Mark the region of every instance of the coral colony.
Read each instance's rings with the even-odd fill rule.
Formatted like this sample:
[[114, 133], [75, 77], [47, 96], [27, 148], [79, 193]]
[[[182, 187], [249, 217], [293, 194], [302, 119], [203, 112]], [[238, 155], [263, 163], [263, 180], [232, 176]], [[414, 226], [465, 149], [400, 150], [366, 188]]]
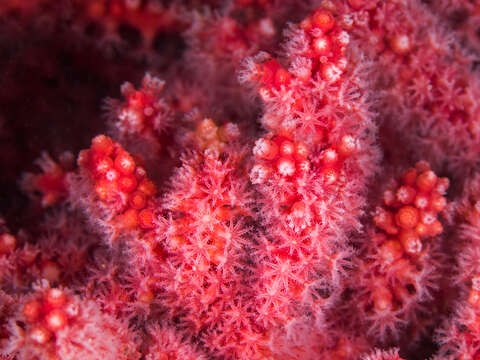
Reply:
[[0, 197], [0, 359], [5, 360], [303, 360], [480, 359], [480, 1], [472, 0], [68, 0], [0, 1]]

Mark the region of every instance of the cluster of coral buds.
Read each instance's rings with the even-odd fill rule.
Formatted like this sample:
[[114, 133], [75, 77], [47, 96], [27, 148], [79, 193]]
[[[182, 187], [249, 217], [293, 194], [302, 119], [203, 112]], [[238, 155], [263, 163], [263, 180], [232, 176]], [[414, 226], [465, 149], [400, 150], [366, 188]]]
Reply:
[[388, 252], [394, 258], [401, 257], [404, 252], [412, 256], [417, 255], [423, 250], [422, 240], [428, 237], [438, 236], [444, 230], [437, 216], [446, 207], [446, 200], [444, 196], [449, 186], [449, 180], [445, 178], [439, 178], [430, 168], [429, 164], [424, 161], [419, 161], [414, 168], [408, 169], [403, 175], [399, 186], [386, 190], [383, 195], [384, 208], [377, 208], [374, 218], [375, 225], [385, 232], [391, 238], [382, 246], [390, 248]]
[[347, 66], [347, 60], [344, 55], [346, 48], [350, 41], [348, 33], [342, 29], [328, 10], [324, 9], [318, 9], [310, 16], [304, 19], [300, 24], [300, 28], [305, 31], [309, 38], [309, 49], [305, 50], [301, 55], [311, 60], [312, 64], [310, 72], [306, 72], [305, 77], [301, 80], [308, 81], [313, 74], [318, 72], [325, 81], [332, 82], [336, 82], [344, 72]]
[[321, 164], [319, 164], [320, 172], [323, 176], [324, 182], [328, 185], [336, 183], [343, 167], [344, 161], [353, 154], [357, 149], [357, 141], [352, 135], [344, 135], [337, 144], [332, 145], [322, 151], [320, 158], [321, 160]]
[[100, 134], [92, 140], [92, 145], [90, 149], [81, 151], [79, 155], [78, 163], [81, 168], [87, 170], [93, 181], [96, 195], [116, 217], [116, 223], [125, 229], [133, 229], [137, 228], [148, 229], [155, 227], [153, 198], [157, 190], [155, 184], [147, 178], [145, 168], [138, 165], [134, 158], [117, 143], [108, 137]]
[[[294, 54], [299, 56], [295, 74], [296, 78], [303, 82], [307, 82], [317, 74], [324, 80], [330, 83], [333, 83], [340, 79], [347, 66], [347, 60], [344, 54], [350, 41], [349, 34], [339, 26], [330, 12], [323, 9], [319, 9], [300, 23], [300, 27], [305, 33], [308, 40], [308, 46]], [[287, 86], [291, 83], [292, 74], [280, 64], [277, 60], [272, 58], [266, 53], [261, 52], [256, 59], [257, 64], [253, 68], [254, 77], [261, 85], [259, 93], [263, 100], [267, 102], [272, 99], [275, 91]]]
[[283, 177], [291, 177], [300, 175], [310, 171], [310, 162], [307, 158], [309, 154], [307, 146], [303, 143], [293, 141], [285, 137], [280, 136], [276, 136], [271, 139], [261, 138], [257, 140], [253, 149], [253, 154], [259, 160], [263, 162], [255, 165], [250, 172], [250, 176], [252, 183], [257, 184], [263, 183], [275, 173]]
[[142, 80], [142, 87], [138, 90], [129, 82], [124, 83], [121, 88], [121, 92], [125, 99], [125, 103], [117, 110], [118, 121], [116, 125], [123, 133], [140, 133], [144, 132], [157, 135], [166, 128], [169, 123], [171, 115], [169, 106], [159, 96], [165, 85], [164, 81], [147, 73]]
[[26, 321], [27, 328], [29, 339], [35, 344], [42, 345], [54, 339], [55, 333], [64, 328], [66, 324], [77, 316], [79, 311], [78, 306], [68, 301], [67, 296], [63, 290], [56, 288], [50, 288], [40, 297], [34, 299], [26, 303], [23, 308], [23, 315]]

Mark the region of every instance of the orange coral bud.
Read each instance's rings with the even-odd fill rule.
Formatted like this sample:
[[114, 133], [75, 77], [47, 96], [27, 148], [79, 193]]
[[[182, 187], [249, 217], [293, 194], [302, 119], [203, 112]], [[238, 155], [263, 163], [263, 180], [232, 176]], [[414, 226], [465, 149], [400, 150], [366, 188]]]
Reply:
[[42, 307], [40, 302], [36, 300], [33, 300], [24, 305], [23, 314], [28, 322], [34, 323], [33, 322], [40, 316], [41, 308]]
[[315, 11], [311, 18], [311, 22], [312, 26], [320, 29], [325, 33], [332, 29], [335, 25], [335, 21], [333, 17], [330, 12], [327, 11], [322, 9], [318, 9], [320, 10]]
[[422, 244], [420, 240], [420, 238], [416, 232], [412, 230], [402, 230], [399, 235], [399, 239], [403, 247], [407, 253], [414, 255], [419, 253], [422, 249]]
[[128, 209], [122, 214], [118, 217], [118, 219], [121, 225], [122, 226], [127, 229], [133, 229], [137, 227], [138, 223], [138, 214], [137, 210], [133, 209]]
[[126, 152], [122, 152], [116, 156], [114, 162], [115, 168], [120, 172], [125, 175], [127, 175], [132, 174], [135, 170], [136, 165], [134, 160], [132, 156]]
[[354, 137], [350, 135], [344, 135], [341, 139], [340, 143], [338, 145], [338, 151], [342, 156], [347, 157], [351, 155], [356, 151], [357, 145], [356, 141]]
[[429, 192], [434, 188], [437, 182], [437, 177], [436, 175], [433, 171], [429, 170], [424, 172], [423, 172], [418, 176], [416, 180], [416, 184], [418, 188], [420, 191]]
[[117, 183], [119, 188], [122, 192], [129, 193], [135, 190], [137, 183], [135, 176], [131, 175], [127, 175], [120, 177], [120, 178]]
[[94, 153], [101, 155], [108, 156], [112, 154], [114, 150], [115, 147], [113, 142], [112, 139], [104, 135], [98, 135], [92, 140], [92, 144], [91, 149]]
[[381, 258], [386, 265], [391, 264], [403, 256], [404, 251], [402, 245], [398, 241], [394, 239], [390, 239], [380, 246], [378, 252]]
[[146, 197], [144, 193], [140, 191], [136, 191], [131, 194], [129, 201], [130, 206], [134, 209], [140, 210], [144, 208], [146, 205]]
[[402, 177], [403, 183], [407, 185], [411, 186], [415, 185], [417, 176], [417, 170], [414, 168], [408, 168], [404, 173]]
[[407, 205], [413, 202], [415, 198], [416, 192], [414, 188], [410, 186], [406, 185], [408, 186], [402, 186], [397, 190], [396, 195], [397, 200], [403, 204]]
[[397, 225], [404, 229], [411, 229], [415, 227], [418, 223], [419, 217], [419, 213], [418, 211], [415, 207], [408, 205], [399, 209], [397, 213], [395, 218]]
[[143, 209], [138, 215], [138, 220], [140, 227], [144, 228], [145, 229], [153, 228], [155, 226], [154, 221], [154, 215], [152, 210], [150, 209]]
[[156, 185], [151, 181], [147, 179], [143, 179], [138, 186], [137, 190], [141, 191], [144, 193], [148, 196], [152, 196], [156, 194], [157, 188], [156, 190]]

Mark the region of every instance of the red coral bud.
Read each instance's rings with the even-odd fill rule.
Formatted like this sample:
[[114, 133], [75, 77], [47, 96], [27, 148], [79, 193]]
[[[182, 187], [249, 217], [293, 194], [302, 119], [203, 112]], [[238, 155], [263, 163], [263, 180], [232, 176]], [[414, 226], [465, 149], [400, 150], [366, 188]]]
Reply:
[[397, 240], [393, 239], [391, 239], [382, 244], [379, 249], [379, 254], [381, 258], [386, 265], [391, 264], [403, 256], [404, 251], [402, 246]]
[[37, 327], [33, 329], [30, 332], [29, 336], [32, 341], [40, 345], [47, 343], [50, 339], [52, 335], [51, 332], [46, 329], [42, 327]]
[[272, 160], [277, 157], [278, 153], [278, 147], [276, 143], [270, 140], [262, 138], [261, 138], [257, 140], [253, 149], [253, 153], [258, 159]]
[[397, 54], [400, 55], [404, 55], [408, 53], [411, 49], [411, 43], [410, 39], [408, 35], [402, 34], [398, 34], [393, 37], [390, 41], [390, 46], [393, 51]]
[[416, 184], [418, 188], [420, 191], [429, 192], [434, 188], [437, 182], [437, 177], [436, 175], [433, 171], [429, 170], [424, 172], [423, 172], [418, 176], [416, 180]]
[[419, 217], [419, 213], [417, 209], [415, 207], [407, 205], [400, 208], [397, 213], [395, 218], [397, 225], [404, 229], [411, 229], [415, 227], [418, 223]]
[[31, 302], [26, 303], [23, 309], [23, 314], [28, 322], [32, 323], [36, 321], [40, 315], [42, 306], [40, 302], [36, 300], [29, 301]]
[[419, 236], [415, 231], [411, 230], [402, 230], [399, 235], [399, 239], [402, 245], [406, 252], [412, 255], [414, 255], [420, 253], [422, 249], [422, 244]]
[[440, 212], [446, 207], [446, 198], [442, 196], [436, 195], [438, 196], [434, 196], [431, 201], [433, 211]]
[[48, 305], [55, 308], [60, 307], [64, 305], [66, 301], [66, 296], [63, 290], [56, 288], [50, 288], [47, 293], [45, 300]]
[[341, 140], [338, 146], [338, 151], [342, 156], [347, 157], [353, 154], [356, 150], [357, 146], [356, 141], [354, 137], [350, 135], [344, 135]]
[[332, 29], [335, 25], [335, 21], [333, 17], [330, 12], [327, 11], [322, 9], [318, 9], [320, 10], [315, 11], [311, 18], [311, 22], [312, 26], [320, 29], [325, 33]]
[[333, 168], [324, 168], [322, 172], [324, 180], [327, 185], [330, 185], [336, 182], [338, 177], [337, 171]]
[[373, 219], [377, 227], [378, 227], [386, 232], [387, 234], [394, 235], [398, 233], [398, 229], [395, 224], [394, 217], [392, 213], [382, 208], [377, 208], [375, 215]]
[[131, 194], [129, 201], [130, 206], [135, 209], [139, 210], [143, 209], [146, 205], [147, 199], [146, 201], [146, 197], [144, 193], [140, 191], [136, 191]]
[[322, 156], [322, 162], [326, 165], [332, 165], [338, 162], [338, 155], [337, 151], [331, 148], [330, 148], [323, 151]]
[[292, 176], [294, 175], [296, 170], [295, 164], [292, 159], [282, 157], [278, 160], [277, 165], [277, 170], [280, 175], [285, 176]]
[[0, 235], [0, 254], [8, 254], [12, 253], [15, 249], [16, 245], [16, 239], [13, 235], [6, 233]]
[[48, 313], [48, 314], [45, 319], [46, 325], [48, 329], [54, 332], [64, 327], [66, 323], [66, 318], [65, 314], [62, 310], [58, 309], [55, 309]]
[[415, 198], [416, 192], [414, 188], [410, 186], [401, 186], [397, 191], [396, 196], [397, 200], [403, 204], [407, 205], [413, 202]]
[[147, 195], [148, 196], [153, 196], [156, 194], [157, 188], [156, 190], [156, 185], [151, 181], [147, 179], [143, 179], [138, 186], [137, 190], [141, 191]]
[[131, 175], [121, 176], [117, 183], [119, 188], [122, 192], [129, 193], [135, 190], [137, 186], [137, 181], [135, 177], [136, 176]]
[[115, 147], [113, 141], [108, 137], [104, 135], [97, 135], [92, 141], [92, 143], [91, 150], [98, 155], [109, 156], [113, 153]]
[[424, 194], [417, 194], [414, 201], [415, 206], [419, 209], [424, 209], [428, 208], [430, 202], [428, 197]]
[[283, 141], [280, 146], [280, 154], [284, 156], [291, 156], [294, 154], [295, 148], [293, 142], [286, 140], [287, 141]]
[[295, 155], [297, 159], [305, 159], [307, 158], [309, 154], [307, 146], [303, 143], [299, 142], [295, 144]]
[[321, 36], [320, 37], [314, 38], [312, 45], [316, 55], [321, 56], [325, 56], [329, 54], [331, 48], [330, 41], [327, 37]]
[[414, 168], [408, 168], [404, 173], [402, 177], [403, 183], [410, 186], [414, 186], [416, 184], [417, 174], [417, 170]]
[[138, 222], [141, 228], [148, 229], [155, 227], [154, 220], [154, 215], [152, 210], [150, 209], [143, 209], [138, 215]]
[[137, 227], [138, 223], [138, 214], [137, 210], [133, 209], [128, 209], [122, 214], [118, 217], [119, 220], [122, 227], [126, 229], [133, 229]]
[[134, 160], [132, 156], [126, 152], [122, 152], [116, 156], [114, 161], [115, 167], [119, 172], [125, 175], [127, 175], [132, 174], [135, 170], [136, 165]]

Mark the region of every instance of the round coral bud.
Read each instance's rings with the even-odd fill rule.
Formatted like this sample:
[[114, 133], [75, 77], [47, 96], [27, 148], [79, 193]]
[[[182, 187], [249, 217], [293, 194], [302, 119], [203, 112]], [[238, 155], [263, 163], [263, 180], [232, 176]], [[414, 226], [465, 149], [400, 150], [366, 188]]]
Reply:
[[343, 73], [341, 69], [336, 66], [332, 64], [325, 64], [321, 67], [321, 71], [322, 77], [323, 79], [329, 82], [335, 82], [340, 79], [340, 77]]
[[333, 168], [324, 168], [322, 172], [324, 180], [327, 185], [330, 185], [336, 182], [338, 178], [338, 176], [337, 171]]
[[110, 169], [105, 173], [104, 177], [107, 181], [112, 182], [113, 182], [117, 181], [120, 175], [118, 171], [112, 168], [113, 169]]
[[326, 165], [331, 165], [335, 164], [338, 160], [338, 154], [336, 150], [331, 148], [328, 148], [322, 152], [322, 162]]
[[419, 214], [418, 210], [414, 207], [409, 205], [405, 206], [404, 206], [399, 209], [396, 215], [396, 221], [397, 225], [404, 229], [411, 229], [415, 227], [418, 223], [419, 219]]
[[475, 290], [471, 290], [469, 294], [468, 300], [468, 303], [474, 307], [478, 308], [480, 304], [480, 295], [479, 291]]
[[429, 232], [429, 227], [428, 227], [424, 224], [420, 222], [419, 222], [415, 228], [415, 232], [421, 237], [423, 237], [428, 236]]
[[430, 192], [435, 187], [438, 178], [434, 172], [430, 170], [423, 172], [418, 176], [416, 180], [416, 184], [419, 190], [425, 192]]
[[312, 14], [311, 21], [312, 26], [320, 29], [325, 33], [332, 29], [335, 25], [335, 21], [331, 13], [325, 10], [321, 9], [320, 9], [316, 11]]
[[156, 185], [151, 181], [147, 179], [143, 179], [140, 183], [137, 188], [137, 190], [141, 191], [144, 193], [148, 196], [152, 196], [156, 194], [157, 188], [156, 190]]
[[114, 162], [115, 168], [121, 173], [125, 175], [127, 175], [131, 174], [135, 171], [136, 165], [134, 160], [132, 156], [126, 152], [122, 152], [116, 156]]
[[444, 195], [449, 187], [449, 185], [450, 183], [448, 178], [439, 178], [435, 189], [438, 194], [440, 195]]
[[295, 146], [294, 143], [288, 140], [286, 140], [282, 142], [280, 146], [280, 154], [283, 156], [289, 156], [293, 155], [295, 150]]
[[285, 176], [293, 176], [295, 173], [296, 169], [295, 164], [292, 159], [283, 157], [278, 160], [277, 165], [277, 170], [280, 175]]
[[130, 206], [134, 209], [140, 210], [144, 208], [146, 205], [147, 200], [145, 195], [142, 191], [136, 191], [131, 194], [129, 201]]
[[337, 147], [338, 151], [342, 156], [347, 157], [353, 154], [356, 150], [357, 145], [354, 137], [350, 135], [345, 135], [341, 138], [340, 142]]
[[137, 210], [133, 209], [129, 209], [119, 216], [119, 220], [122, 226], [127, 229], [133, 229], [137, 227], [139, 221], [138, 220], [138, 214]]
[[46, 261], [42, 266], [41, 274], [42, 278], [47, 279], [50, 283], [54, 283], [59, 281], [60, 280], [61, 270], [58, 264], [52, 261]]
[[395, 224], [394, 221], [394, 217], [392, 213], [382, 208], [378, 207], [375, 212], [374, 217], [373, 219], [376, 226], [381, 229], [385, 231], [387, 234], [394, 235], [398, 233], [398, 229]]
[[95, 187], [95, 191], [97, 195], [102, 201], [106, 201], [113, 196], [114, 193], [112, 187], [111, 183], [108, 182], [104, 180], [98, 182]]
[[42, 327], [37, 327], [33, 329], [30, 332], [29, 336], [32, 341], [40, 345], [47, 343], [50, 339], [52, 335], [48, 330]]
[[120, 190], [125, 193], [129, 193], [135, 190], [137, 186], [137, 181], [134, 175], [127, 175], [120, 177], [120, 178], [117, 183]]
[[414, 205], [419, 209], [424, 209], [428, 208], [430, 202], [429, 197], [424, 194], [417, 194], [416, 198], [415, 196]]
[[321, 36], [313, 39], [312, 46], [316, 55], [321, 56], [325, 56], [329, 54], [331, 48], [330, 41], [327, 37]]
[[427, 161], [423, 160], [419, 160], [415, 165], [416, 170], [420, 173], [431, 170], [430, 165]]
[[429, 226], [428, 227], [428, 232], [429, 236], [436, 236], [442, 233], [443, 231], [443, 227], [440, 221], [436, 220]]
[[307, 146], [304, 143], [298, 142], [296, 143], [295, 144], [295, 157], [298, 159], [305, 159], [308, 157], [309, 153]]
[[407, 35], [403, 34], [398, 34], [393, 37], [390, 41], [390, 46], [393, 51], [397, 54], [400, 55], [404, 55], [408, 53], [411, 49], [411, 43], [410, 39]]
[[271, 160], [272, 160], [277, 157], [278, 153], [278, 147], [276, 143], [270, 140], [262, 138], [260, 138], [255, 142], [255, 146], [253, 148], [253, 152], [254, 156], [260, 159]]
[[113, 152], [115, 147], [113, 141], [108, 137], [104, 135], [99, 135], [94, 138], [93, 137], [92, 143], [91, 150], [95, 153], [100, 155], [107, 156], [111, 155]]
[[154, 218], [154, 214], [152, 210], [150, 209], [143, 209], [138, 215], [138, 222], [141, 228], [145, 229], [149, 229], [155, 227]]
[[447, 203], [445, 197], [437, 195], [433, 197], [431, 201], [433, 211], [440, 212], [445, 208]]
[[389, 240], [388, 240], [383, 244], [379, 247], [379, 255], [383, 262], [384, 263], [388, 265], [391, 264], [403, 256], [404, 251], [402, 246], [397, 240], [393, 239]]
[[105, 175], [113, 166], [113, 162], [111, 158], [106, 156], [96, 156], [93, 162], [93, 168], [92, 170], [95, 176], [105, 176]]
[[392, 206], [394, 203], [396, 199], [395, 193], [391, 190], [385, 190], [383, 194], [383, 200], [386, 206]]
[[48, 305], [52, 307], [60, 307], [64, 305], [66, 301], [66, 295], [64, 291], [60, 289], [56, 288], [52, 288], [47, 291], [46, 298], [45, 300]]
[[15, 249], [16, 245], [16, 239], [13, 235], [6, 233], [0, 235], [0, 254], [8, 254], [12, 253]]
[[37, 300], [33, 300], [27, 303], [26, 303], [23, 309], [23, 314], [28, 322], [32, 323], [36, 321], [40, 315], [42, 307], [41, 303]]
[[407, 253], [413, 255], [418, 254], [421, 252], [422, 248], [422, 244], [420, 238], [416, 232], [412, 230], [402, 230], [399, 235], [399, 238], [400, 242]]
[[310, 171], [311, 166], [309, 161], [305, 159], [297, 163], [297, 167], [300, 172], [305, 173]]
[[414, 186], [416, 183], [417, 174], [417, 170], [414, 168], [408, 168], [404, 173], [402, 177], [403, 182], [405, 185]]
[[406, 185], [408, 186], [402, 186], [397, 190], [396, 197], [399, 202], [403, 204], [407, 205], [413, 202], [415, 198], [416, 192], [414, 188], [410, 186]]
[[54, 332], [63, 328], [66, 323], [66, 318], [65, 314], [62, 310], [58, 309], [55, 309], [48, 313], [48, 314], [45, 318], [46, 325], [48, 329]]

